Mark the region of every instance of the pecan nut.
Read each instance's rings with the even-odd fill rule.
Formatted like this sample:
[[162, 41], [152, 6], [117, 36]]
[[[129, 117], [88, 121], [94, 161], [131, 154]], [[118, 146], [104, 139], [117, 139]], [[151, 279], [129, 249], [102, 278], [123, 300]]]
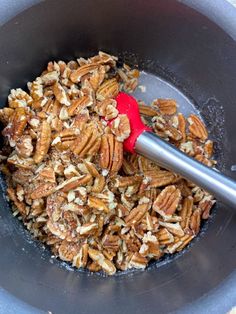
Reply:
[[159, 194], [157, 198], [153, 204], [153, 209], [157, 212], [162, 216], [164, 217], [169, 216], [174, 214], [179, 204], [181, 198], [181, 194], [179, 189], [178, 189], [173, 185], [167, 187]]

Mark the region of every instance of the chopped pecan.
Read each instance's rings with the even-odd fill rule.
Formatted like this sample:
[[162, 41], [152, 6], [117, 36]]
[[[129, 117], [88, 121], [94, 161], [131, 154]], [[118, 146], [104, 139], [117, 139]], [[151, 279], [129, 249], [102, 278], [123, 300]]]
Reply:
[[7, 191], [8, 195], [10, 199], [14, 204], [18, 210], [20, 214], [24, 217], [28, 214], [27, 207], [26, 207], [24, 202], [23, 201], [19, 201], [19, 199], [17, 197], [15, 190], [12, 188], [8, 188]]
[[198, 206], [202, 213], [202, 219], [208, 219], [210, 214], [210, 211], [215, 202], [215, 201], [211, 195], [207, 195], [200, 201]]
[[116, 235], [112, 235], [108, 234], [103, 237], [102, 242], [103, 248], [109, 251], [114, 251], [114, 252], [118, 251], [120, 247], [121, 241], [120, 237]]
[[15, 141], [20, 137], [21, 137], [26, 127], [28, 118], [26, 112], [25, 108], [21, 107], [15, 109], [13, 115], [12, 113], [12, 118], [10, 122], [5, 128], [2, 132], [2, 134], [8, 138], [9, 140], [10, 145], [13, 147], [15, 146]]
[[159, 244], [162, 245], [167, 245], [174, 242], [174, 236], [165, 228], [161, 228], [157, 233], [157, 237], [159, 241]]
[[155, 170], [157, 171], [161, 169], [157, 166], [157, 164], [142, 156], [139, 156], [138, 158], [138, 162], [139, 170], [144, 173], [146, 172], [144, 171], [152, 170], [154, 171]]
[[42, 81], [44, 85], [48, 86], [52, 85], [58, 81], [59, 75], [58, 71], [52, 71], [47, 73], [46, 73], [42, 75], [41, 76]]
[[81, 226], [82, 227], [77, 228], [81, 236], [82, 235], [91, 235], [97, 230], [98, 226], [98, 224], [97, 223], [89, 222]]
[[95, 193], [101, 193], [103, 190], [105, 186], [106, 182], [104, 176], [100, 175], [99, 176], [95, 178], [94, 183], [92, 187], [91, 191]]
[[68, 231], [65, 227], [63, 223], [59, 222], [54, 222], [49, 219], [46, 224], [49, 231], [54, 235], [63, 240], [68, 236]]
[[126, 175], [131, 175], [135, 174], [135, 173], [137, 170], [136, 166], [135, 168], [134, 165], [132, 163], [127, 160], [128, 159], [123, 158], [122, 170], [123, 170]]
[[47, 197], [46, 211], [48, 215], [53, 222], [54, 222], [58, 221], [61, 217], [62, 211], [62, 204], [64, 203], [65, 199], [57, 193], [54, 193]]
[[33, 169], [34, 162], [33, 158], [24, 158], [20, 157], [16, 154], [14, 154], [7, 159], [7, 163], [15, 166], [15, 167], [24, 169], [29, 170]]
[[153, 128], [154, 126], [154, 130], [159, 136], [164, 137], [166, 137], [175, 140], [173, 141], [178, 141], [182, 139], [182, 135], [180, 131], [172, 125], [166, 122], [166, 121], [163, 117], [157, 116], [152, 119], [152, 120], [154, 123]]
[[148, 262], [148, 260], [140, 254], [137, 252], [133, 254], [129, 264], [129, 267], [133, 267], [138, 269], [142, 269], [146, 267]]
[[[95, 56], [87, 59], [81, 58], [76, 61], [64, 62], [49, 62], [46, 70], [32, 82], [28, 82], [29, 94], [20, 89], [10, 91], [8, 108], [0, 109], [0, 120], [4, 125], [3, 135], [8, 139], [0, 154], [0, 169], [7, 176], [8, 194], [13, 206], [13, 214], [18, 215], [32, 235], [50, 246], [53, 254], [79, 268], [84, 266], [91, 271], [104, 271], [112, 275], [117, 269], [126, 270], [131, 267], [144, 268], [149, 261], [158, 259], [165, 253], [180, 252], [200, 231], [201, 220], [209, 217], [210, 210], [215, 201], [211, 195], [180, 176], [161, 168], [153, 162], [141, 156], [123, 151], [123, 141], [129, 136], [130, 130], [128, 117], [119, 114], [115, 98], [120, 90], [132, 91], [137, 87], [139, 71], [131, 68], [126, 64], [118, 68], [116, 64], [117, 58], [102, 52]], [[185, 153], [210, 166], [216, 164], [212, 159], [213, 143], [207, 139], [207, 132], [201, 120], [193, 114], [189, 118], [190, 125], [187, 129], [185, 117], [180, 113], [176, 114], [177, 105], [174, 99], [158, 99], [150, 106], [139, 100], [139, 107], [143, 122], [153, 128], [154, 132], [176, 146]], [[141, 92], [145, 92], [145, 86], [139, 85]]]
[[119, 59], [117, 57], [113, 56], [102, 51], [99, 51], [98, 55], [95, 56], [89, 59], [92, 62], [94, 62], [98, 64], [108, 64], [113, 67], [116, 65], [116, 61]]
[[37, 78], [36, 79], [36, 80], [29, 84], [28, 85], [30, 92], [31, 97], [36, 101], [40, 99], [44, 96], [43, 93], [43, 83], [41, 78], [39, 77]]
[[90, 272], [98, 272], [103, 269], [102, 268], [102, 267], [95, 262], [90, 262], [92, 263], [89, 263], [87, 267]]
[[80, 267], [85, 268], [87, 264], [88, 258], [88, 244], [84, 243], [79, 250], [78, 254], [73, 257], [73, 264], [71, 264], [75, 267], [80, 268]]
[[105, 66], [100, 66], [96, 69], [95, 69], [89, 78], [89, 82], [91, 85], [94, 91], [96, 91], [101, 84], [104, 80], [105, 78], [106, 70]]
[[207, 158], [211, 158], [213, 154], [213, 141], [209, 140], [208, 139], [204, 145], [204, 151]]
[[32, 104], [33, 100], [31, 96], [20, 88], [16, 89], [13, 89], [11, 90], [9, 95], [8, 98], [9, 107], [12, 108], [26, 107], [28, 104], [29, 106]]
[[75, 256], [78, 254], [79, 248], [78, 244], [64, 240], [61, 244], [58, 249], [59, 256], [62, 260], [67, 261], [68, 261], [72, 262]]
[[209, 167], [211, 167], [213, 165], [211, 160], [210, 160], [203, 155], [201, 154], [199, 154], [195, 156], [195, 159], [204, 164], [208, 166]]
[[117, 140], [121, 142], [122, 142], [129, 137], [131, 131], [130, 126], [129, 120], [127, 116], [125, 115], [121, 115], [121, 114], [111, 122], [111, 130], [114, 135], [115, 135]]
[[26, 183], [30, 183], [33, 177], [33, 172], [29, 170], [25, 169], [20, 169], [22, 168], [18, 169], [12, 174], [12, 177], [13, 181], [22, 185], [25, 185]]
[[116, 108], [117, 103], [116, 100], [110, 98], [106, 98], [105, 100], [99, 102], [98, 100], [95, 108], [94, 108], [98, 115], [103, 117], [107, 120], [110, 120], [116, 118], [118, 114], [118, 110]]
[[0, 110], [0, 121], [5, 125], [7, 125], [10, 121], [14, 113], [14, 109], [6, 107], [5, 107], [1, 109]]
[[180, 224], [179, 223], [179, 222], [174, 223], [164, 222], [160, 221], [159, 224], [164, 227], [170, 232], [174, 235], [180, 237], [184, 235], [184, 232]]
[[167, 246], [166, 251], [167, 253], [172, 254], [177, 251], [180, 246], [182, 245], [182, 241], [177, 241]]
[[70, 106], [71, 102], [70, 104], [69, 96], [66, 93], [66, 92], [62, 86], [61, 87], [60, 83], [56, 82], [53, 86], [53, 91], [57, 101], [61, 104], [66, 106]]
[[33, 151], [32, 139], [31, 136], [27, 135], [22, 135], [16, 142], [16, 151], [19, 156], [25, 158], [30, 157], [32, 155]]
[[182, 241], [181, 245], [177, 248], [177, 252], [178, 251], [184, 250], [182, 249], [187, 246], [189, 243], [194, 237], [193, 235], [184, 235], [184, 236], [180, 238], [181, 243]]
[[46, 167], [42, 169], [39, 173], [39, 178], [42, 180], [44, 180], [48, 182], [55, 183], [56, 183], [56, 179], [55, 172], [53, 168], [49, 166], [50, 167]]
[[89, 257], [95, 262], [102, 267], [102, 268], [108, 275], [112, 275], [116, 272], [116, 268], [112, 262], [105, 258], [103, 254], [97, 250], [90, 248], [88, 250]]
[[187, 197], [192, 195], [192, 191], [191, 190], [188, 186], [186, 180], [182, 179], [183, 180], [179, 180], [176, 185], [177, 188], [181, 191], [181, 195], [184, 197]]
[[34, 199], [38, 199], [44, 197], [46, 197], [55, 192], [55, 184], [53, 183], [43, 183], [36, 187], [34, 190], [31, 194], [31, 197], [34, 201]]

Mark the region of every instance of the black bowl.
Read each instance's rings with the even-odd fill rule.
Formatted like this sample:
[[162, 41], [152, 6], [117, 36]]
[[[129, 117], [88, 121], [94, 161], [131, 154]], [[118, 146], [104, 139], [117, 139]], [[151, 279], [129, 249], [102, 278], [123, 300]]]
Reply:
[[[236, 172], [231, 171], [232, 165], [236, 164], [236, 107], [235, 103], [236, 99], [236, 9], [225, 1], [219, 1], [129, 0], [48, 0], [34, 6], [15, 17], [0, 28], [0, 100], [3, 108], [10, 88], [25, 86], [26, 82], [38, 75], [49, 59], [66, 60], [80, 56], [89, 56], [101, 50], [117, 55], [129, 63], [138, 63], [142, 69], [172, 83], [184, 94], [188, 96], [206, 120], [211, 136], [217, 143], [217, 158], [219, 162], [219, 168], [229, 176], [236, 179]], [[4, 182], [2, 179], [0, 199], [0, 300], [0, 313], [21, 313], [36, 312], [40, 309], [54, 313], [166, 313], [180, 309], [181, 313], [225, 313], [236, 301], [235, 267], [236, 263], [236, 219], [235, 210], [218, 202], [214, 210], [215, 214], [206, 231], [183, 253], [151, 265], [147, 270], [124, 273], [109, 278], [86, 272], [72, 271], [62, 263], [52, 260], [48, 251], [30, 237], [18, 220], [13, 217], [6, 200]], [[11, 7], [8, 1], [0, 1], [4, 4], [0, 17], [2, 21], [27, 5], [36, 1], [18, 1]]]

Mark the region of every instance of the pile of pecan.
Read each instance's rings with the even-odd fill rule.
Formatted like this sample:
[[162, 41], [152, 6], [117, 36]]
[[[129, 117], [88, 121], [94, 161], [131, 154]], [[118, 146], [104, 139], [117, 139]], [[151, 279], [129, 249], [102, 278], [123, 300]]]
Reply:
[[[202, 219], [207, 219], [214, 201], [212, 196], [192, 183], [140, 156], [123, 152], [123, 141], [130, 135], [130, 126], [127, 117], [118, 113], [115, 98], [120, 90], [131, 92], [138, 86], [139, 71], [124, 64], [121, 68], [117, 66], [117, 58], [99, 51], [99, 54], [88, 59], [81, 58], [76, 61], [64, 62], [49, 62], [46, 70], [29, 85], [27, 92], [20, 89], [12, 89], [8, 98], [8, 106], [0, 110], [0, 119], [4, 126], [3, 133], [6, 143], [1, 152], [1, 171], [6, 175], [8, 196], [12, 204], [13, 214], [21, 220], [32, 235], [50, 247], [54, 255], [78, 268], [82, 267], [94, 271], [102, 270], [111, 275], [117, 271], [132, 268], [145, 268], [151, 260], [157, 260], [164, 255], [180, 251], [198, 234]], [[196, 115], [191, 115], [186, 119], [181, 113], [177, 113], [176, 100], [156, 99], [148, 106], [140, 100], [139, 105], [143, 121], [151, 126], [158, 135], [201, 162], [211, 166], [215, 163], [212, 159], [213, 143], [209, 140], [207, 131], [202, 121]], [[107, 121], [113, 120], [109, 127]]]

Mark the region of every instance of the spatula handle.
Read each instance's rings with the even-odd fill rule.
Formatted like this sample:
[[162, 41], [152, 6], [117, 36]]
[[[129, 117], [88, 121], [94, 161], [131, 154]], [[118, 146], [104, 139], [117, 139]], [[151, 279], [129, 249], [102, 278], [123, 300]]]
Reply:
[[191, 181], [211, 193], [218, 199], [231, 206], [236, 207], [236, 182], [217, 171], [206, 166], [177, 149], [172, 145], [163, 140], [152, 132], [144, 131], [137, 139], [135, 145], [135, 151], [140, 154], [157, 163], [161, 166], [178, 174]]

